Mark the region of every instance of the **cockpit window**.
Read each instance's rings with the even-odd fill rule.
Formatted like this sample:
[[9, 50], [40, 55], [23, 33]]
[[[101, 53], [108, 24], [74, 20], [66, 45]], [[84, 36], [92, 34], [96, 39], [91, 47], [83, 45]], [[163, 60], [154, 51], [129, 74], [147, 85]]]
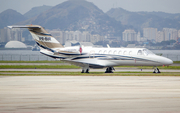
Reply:
[[138, 50], [137, 56], [138, 55], [142, 55], [142, 50]]
[[147, 49], [143, 49], [144, 54], [147, 55], [154, 55], [154, 53]]

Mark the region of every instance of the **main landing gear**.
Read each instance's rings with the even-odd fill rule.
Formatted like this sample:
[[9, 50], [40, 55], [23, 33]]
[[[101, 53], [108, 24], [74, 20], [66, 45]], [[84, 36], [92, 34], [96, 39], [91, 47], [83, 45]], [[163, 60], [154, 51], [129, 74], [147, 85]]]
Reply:
[[89, 69], [85, 69], [87, 70], [82, 70], [81, 74], [82, 73], [89, 73]]
[[106, 73], [113, 73], [113, 70], [115, 70], [114, 67], [108, 67], [105, 72]]
[[82, 68], [82, 72], [80, 73], [89, 73], [89, 64], [84, 64], [84, 66]]
[[161, 73], [157, 67], [155, 68], [153, 73]]

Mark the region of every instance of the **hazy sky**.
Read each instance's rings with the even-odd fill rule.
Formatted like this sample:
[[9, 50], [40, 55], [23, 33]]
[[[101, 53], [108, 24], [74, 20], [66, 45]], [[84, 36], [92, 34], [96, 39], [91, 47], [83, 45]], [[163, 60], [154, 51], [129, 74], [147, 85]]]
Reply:
[[[125, 9], [129, 11], [161, 11], [171, 13], [180, 13], [180, 0], [88, 0], [86, 1], [92, 2], [102, 10], [105, 12], [106, 12], [112, 8], [115, 7], [120, 7]], [[54, 6], [68, 0], [0, 0], [0, 13], [5, 10], [8, 9], [13, 9], [23, 14], [30, 10], [32, 7], [46, 5]]]

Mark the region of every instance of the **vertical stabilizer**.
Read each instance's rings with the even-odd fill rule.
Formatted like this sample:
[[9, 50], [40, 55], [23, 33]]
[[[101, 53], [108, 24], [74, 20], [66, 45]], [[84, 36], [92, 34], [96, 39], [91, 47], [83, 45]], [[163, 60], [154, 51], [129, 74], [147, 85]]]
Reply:
[[24, 26], [7, 26], [10, 28], [28, 28], [28, 29], [30, 32], [33, 38], [36, 42], [38, 45], [39, 46], [42, 48], [47, 49], [59, 48], [63, 48], [63, 46], [49, 33], [42, 27], [38, 25], [28, 25]]

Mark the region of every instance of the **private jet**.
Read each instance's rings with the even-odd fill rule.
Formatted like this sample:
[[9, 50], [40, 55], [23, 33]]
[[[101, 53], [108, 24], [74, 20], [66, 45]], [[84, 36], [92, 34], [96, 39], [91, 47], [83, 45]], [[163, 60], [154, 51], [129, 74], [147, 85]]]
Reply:
[[40, 53], [53, 58], [56, 59], [64, 61], [80, 67], [82, 68], [82, 73], [89, 73], [90, 68], [96, 69], [101, 68], [107, 68], [105, 72], [106, 73], [113, 73], [114, 67], [115, 66], [153, 66], [154, 68], [154, 72], [152, 73], [160, 73], [159, 68], [158, 70], [157, 66], [168, 66], [174, 63], [173, 62], [173, 61], [169, 59], [162, 56], [155, 55], [154, 53], [149, 50], [145, 48], [111, 48], [109, 47], [105, 48], [87, 47], [83, 46], [67, 47], [62, 46], [55, 38], [42, 27], [38, 25], [27, 25], [23, 26], [7, 26], [10, 28], [27, 28], [36, 42], [37, 44], [40, 48]]

